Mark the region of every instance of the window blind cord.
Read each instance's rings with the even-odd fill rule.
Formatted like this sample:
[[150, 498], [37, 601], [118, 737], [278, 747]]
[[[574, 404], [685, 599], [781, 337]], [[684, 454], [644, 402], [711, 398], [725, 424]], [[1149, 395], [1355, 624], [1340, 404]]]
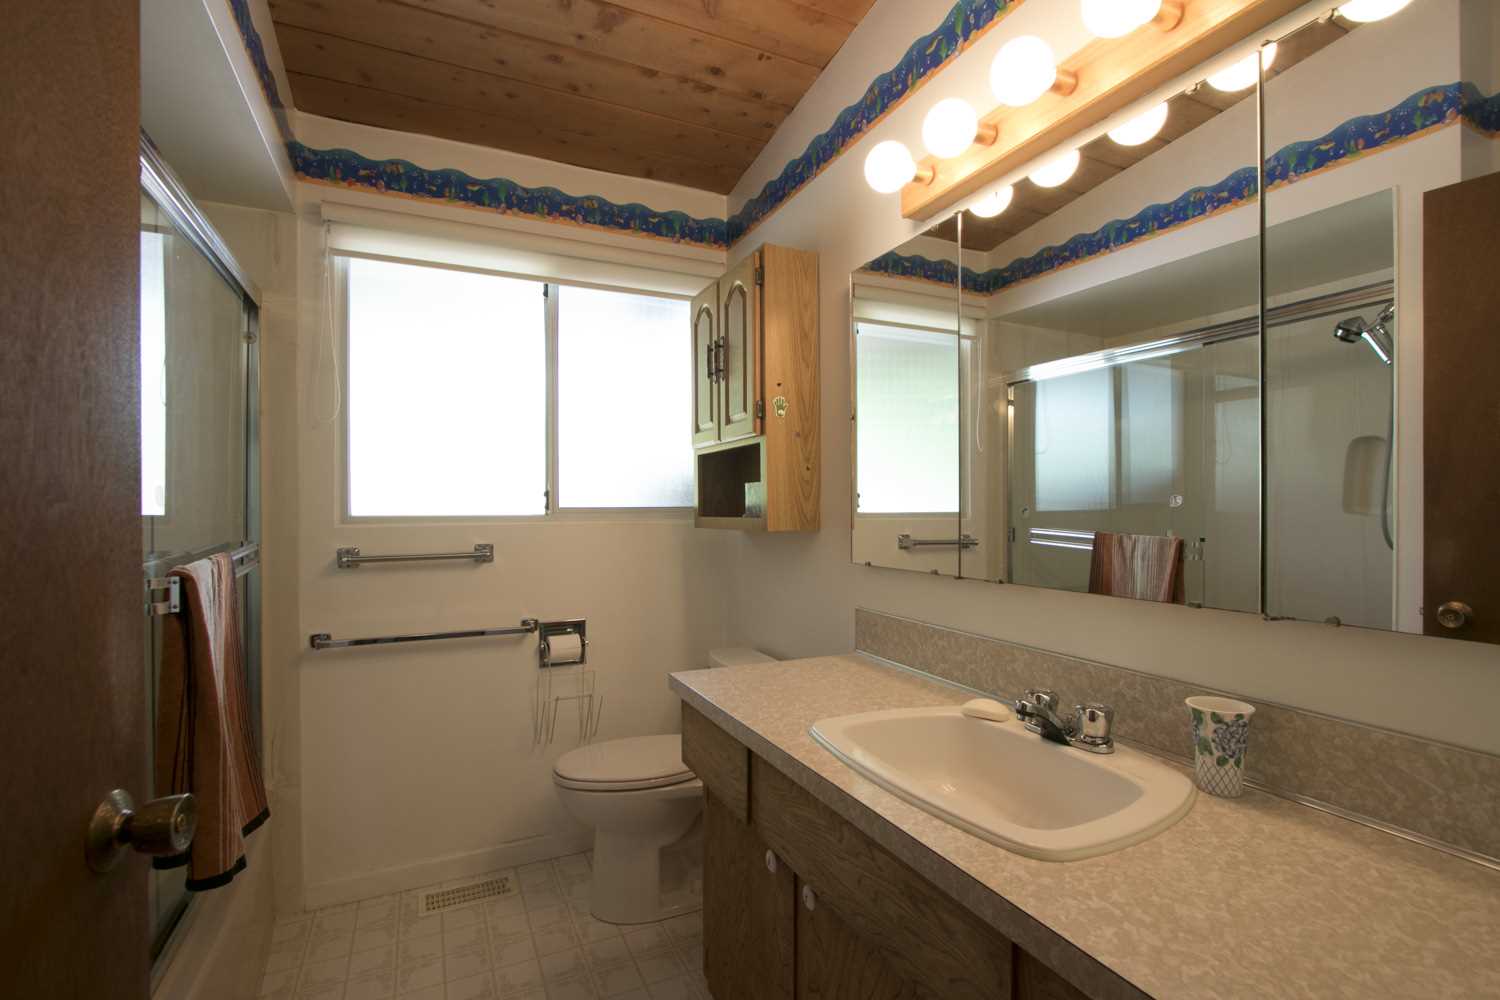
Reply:
[[[314, 415], [313, 427], [321, 427], [333, 423], [340, 414], [342, 403], [342, 388], [337, 353], [333, 277], [333, 258], [329, 248], [331, 225], [327, 221], [323, 225], [322, 281], [323, 314], [321, 318], [322, 327], [310, 389], [313, 396], [310, 412]], [[328, 395], [332, 401], [331, 411], [324, 416], [321, 404], [325, 395], [321, 390], [325, 368], [325, 350], [326, 354], [326, 368], [331, 378]]]

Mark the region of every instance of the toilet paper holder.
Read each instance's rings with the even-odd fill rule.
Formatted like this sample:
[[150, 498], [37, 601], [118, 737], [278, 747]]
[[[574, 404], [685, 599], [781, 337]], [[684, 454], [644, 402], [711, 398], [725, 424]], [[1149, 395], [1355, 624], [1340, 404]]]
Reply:
[[[546, 669], [551, 667], [568, 666], [587, 663], [587, 624], [585, 619], [573, 619], [569, 620], [545, 621], [538, 624], [539, 641], [538, 648], [539, 669]], [[552, 655], [550, 638], [575, 634], [580, 642], [576, 658], [554, 659]]]

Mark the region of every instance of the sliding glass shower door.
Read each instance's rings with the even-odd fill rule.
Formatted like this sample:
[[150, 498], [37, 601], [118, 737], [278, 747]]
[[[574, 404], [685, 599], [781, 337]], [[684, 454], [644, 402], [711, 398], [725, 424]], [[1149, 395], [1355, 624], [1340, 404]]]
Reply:
[[[143, 137], [140, 212], [141, 289], [140, 322], [141, 504], [147, 698], [154, 721], [165, 615], [172, 614], [165, 578], [172, 568], [223, 550], [234, 554], [238, 571], [252, 714], [259, 733], [258, 578], [258, 474], [255, 452], [256, 302], [211, 228]], [[161, 955], [188, 908], [190, 897], [184, 887], [186, 867], [151, 872], [150, 896], [153, 958]], [[169, 793], [170, 789], [154, 788], [148, 798]]]

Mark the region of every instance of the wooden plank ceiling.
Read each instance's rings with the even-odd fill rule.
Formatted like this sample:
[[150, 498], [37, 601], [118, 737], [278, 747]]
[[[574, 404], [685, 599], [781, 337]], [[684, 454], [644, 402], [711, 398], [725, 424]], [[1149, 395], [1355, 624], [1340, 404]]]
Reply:
[[621, 174], [649, 178], [727, 194], [873, 3], [867, 0], [269, 0], [295, 107], [311, 114], [472, 143]]

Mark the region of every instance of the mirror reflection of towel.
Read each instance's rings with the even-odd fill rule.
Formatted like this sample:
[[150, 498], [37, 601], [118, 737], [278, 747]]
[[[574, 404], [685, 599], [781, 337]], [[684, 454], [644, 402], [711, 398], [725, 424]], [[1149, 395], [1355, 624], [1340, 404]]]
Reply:
[[1164, 536], [1121, 534], [1094, 532], [1088, 592], [1165, 603], [1185, 604], [1184, 539]]
[[189, 865], [186, 888], [197, 892], [226, 884], [245, 867], [244, 839], [270, 815], [251, 722], [241, 641], [240, 607], [232, 559], [222, 553], [173, 569], [170, 575], [181, 578], [182, 612], [168, 617], [164, 625], [157, 713], [155, 795], [190, 793], [197, 799], [198, 828], [189, 851], [176, 857], [155, 859], [156, 868]]

